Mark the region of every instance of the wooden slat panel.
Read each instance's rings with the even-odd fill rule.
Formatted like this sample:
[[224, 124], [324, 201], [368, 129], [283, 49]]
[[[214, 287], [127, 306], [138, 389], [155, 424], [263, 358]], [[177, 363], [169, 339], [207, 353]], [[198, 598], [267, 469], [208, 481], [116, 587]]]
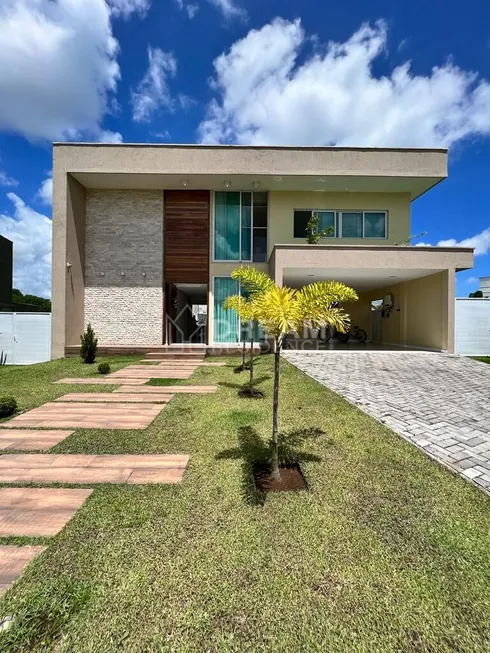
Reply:
[[209, 274], [209, 233], [210, 195], [209, 191], [190, 190], [165, 191], [165, 219], [164, 252], [165, 266], [164, 273], [165, 281], [172, 283], [207, 283]]

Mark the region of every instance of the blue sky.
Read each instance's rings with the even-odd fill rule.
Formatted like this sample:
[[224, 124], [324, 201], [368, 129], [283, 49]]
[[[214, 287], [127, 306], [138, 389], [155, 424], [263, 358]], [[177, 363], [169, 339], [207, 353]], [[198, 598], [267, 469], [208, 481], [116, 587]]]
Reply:
[[233, 142], [237, 143], [384, 146], [449, 146], [449, 178], [413, 204], [412, 234], [427, 232], [424, 243], [461, 243], [476, 247], [475, 269], [458, 275], [458, 294], [464, 295], [478, 287], [477, 277], [490, 275], [490, 224], [487, 194], [490, 159], [490, 4], [475, 0], [388, 2], [305, 0], [1, 0], [0, 13], [0, 232], [15, 241], [14, 283], [24, 292], [50, 294], [50, 196], [51, 140], [147, 142]]

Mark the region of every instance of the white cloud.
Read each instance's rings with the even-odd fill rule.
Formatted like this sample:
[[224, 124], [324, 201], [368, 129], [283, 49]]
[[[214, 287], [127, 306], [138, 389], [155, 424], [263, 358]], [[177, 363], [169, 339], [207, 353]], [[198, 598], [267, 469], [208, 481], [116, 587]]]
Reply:
[[111, 111], [113, 94], [121, 74], [117, 59], [119, 46], [112, 33], [111, 18], [116, 15], [128, 17], [132, 11], [143, 12], [148, 3], [141, 0], [110, 0], [110, 6], [103, 0], [1, 0], [0, 7], [0, 129], [21, 134], [31, 140], [43, 139], [52, 140], [83, 138], [97, 139], [107, 137], [100, 127], [104, 116]]
[[479, 283], [479, 279], [476, 277], [470, 277], [466, 279], [466, 282], [470, 284], [477, 284]]
[[50, 297], [51, 279], [51, 220], [25, 204], [21, 198], [11, 192], [6, 195], [13, 202], [13, 214], [0, 214], [0, 233], [13, 242], [14, 256], [14, 286], [24, 293], [33, 294], [45, 297]]
[[176, 76], [177, 62], [172, 53], [163, 51], [162, 49], [149, 47], [148, 52], [149, 66], [136, 91], [132, 91], [131, 100], [133, 111], [133, 119], [137, 122], [149, 122], [152, 116], [160, 109], [175, 110], [178, 105], [186, 109], [192, 101], [186, 95], [179, 95], [176, 99], [172, 95], [169, 87], [168, 80]]
[[[453, 238], [451, 239], [441, 240], [434, 246], [439, 247], [459, 247], [474, 248], [474, 252], [475, 256], [488, 254], [490, 247], [490, 228], [488, 228], [476, 235], [459, 241]], [[423, 247], [429, 247], [434, 245], [421, 242], [416, 244], [416, 246]]]
[[397, 67], [384, 77], [376, 76], [372, 66], [387, 50], [387, 31], [385, 23], [380, 21], [373, 25], [364, 24], [344, 43], [317, 44], [312, 54], [303, 51], [310, 44], [299, 20], [292, 22], [277, 18], [258, 30], [254, 29], [214, 61], [215, 77], [212, 84], [218, 96], [209, 105], [206, 119], [200, 124], [199, 133], [203, 142], [234, 142], [252, 144], [278, 144], [376, 146], [449, 146], [466, 137], [490, 134], [490, 84], [448, 62], [433, 68], [427, 76], [412, 73], [409, 62]]
[[97, 138], [98, 142], [115, 144], [122, 143], [123, 139], [122, 135], [118, 132], [113, 132], [109, 130], [100, 130]]
[[139, 13], [141, 17], [145, 17], [150, 7], [150, 0], [107, 0], [111, 8], [111, 12], [116, 16], [120, 16], [126, 19], [133, 13]]
[[[235, 18], [247, 19], [247, 11], [234, 0], [208, 0], [208, 2], [222, 12], [225, 19], [229, 20]], [[183, 0], [174, 0], [178, 8], [187, 12], [189, 18], [193, 19], [199, 10], [199, 5], [197, 2], [189, 3]]]
[[245, 10], [241, 7], [233, 0], [209, 0], [209, 2], [219, 9], [227, 19], [239, 17], [240, 18], [245, 18], [247, 14]]
[[185, 10], [188, 16], [191, 20], [195, 17], [199, 10], [199, 6], [197, 3], [193, 4], [189, 3], [184, 3], [184, 0], [175, 0], [177, 6], [181, 11]]
[[39, 199], [43, 203], [47, 205], [52, 205], [53, 181], [52, 176], [51, 176], [42, 181], [41, 185], [36, 194]]
[[19, 182], [15, 179], [9, 176], [8, 176], [6, 172], [0, 169], [0, 186], [8, 187], [12, 187], [17, 186]]
[[18, 185], [18, 181], [17, 180], [13, 178], [8, 176], [5, 172], [0, 170], [0, 186], [9, 187], [17, 186]]

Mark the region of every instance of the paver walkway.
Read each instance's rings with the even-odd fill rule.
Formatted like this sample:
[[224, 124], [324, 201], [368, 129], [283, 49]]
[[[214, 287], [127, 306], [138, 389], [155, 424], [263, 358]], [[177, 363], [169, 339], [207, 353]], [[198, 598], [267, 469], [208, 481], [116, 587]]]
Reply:
[[75, 404], [53, 401], [11, 419], [6, 424], [12, 428], [19, 427], [76, 428], [127, 429], [145, 429], [165, 407], [163, 404], [135, 404], [115, 403], [107, 404], [83, 403]]
[[180, 483], [189, 459], [188, 455], [161, 454], [147, 455], [96, 455], [74, 454], [5, 454], [0, 457], [0, 483], [68, 483], [72, 484], [121, 483], [137, 484], [156, 483]]
[[5, 593], [31, 560], [42, 552], [46, 548], [43, 546], [25, 546], [21, 547], [13, 546], [0, 546], [0, 596]]
[[[197, 368], [196, 361], [180, 363], [176, 361], [153, 366], [143, 365], [131, 365], [106, 376], [62, 379], [54, 383], [124, 385], [115, 393], [70, 393], [18, 416], [0, 426], [0, 450], [31, 450], [53, 446], [73, 432], [62, 430], [32, 430], [24, 427], [136, 429], [144, 429], [151, 423], [176, 393], [172, 387], [140, 387], [151, 378], [165, 378], [188, 379]], [[60, 483], [75, 484], [120, 483], [137, 484], [160, 483], [180, 483], [189, 459], [188, 455], [97, 455], [5, 454], [0, 457], [0, 483]], [[17, 536], [50, 536], [58, 533], [93, 490], [21, 487], [0, 489], [0, 537]], [[6, 591], [32, 558], [39, 554], [45, 547], [29, 547], [0, 546], [0, 595]], [[197, 387], [189, 386], [179, 392], [215, 392], [217, 387], [209, 386]]]
[[121, 379], [119, 380], [107, 378], [111, 375], [106, 375], [102, 376], [88, 378], [86, 377], [78, 378], [65, 378], [52, 382], [56, 384], [85, 385], [118, 385], [122, 383], [129, 385], [142, 385], [146, 383], [148, 379], [147, 378]]
[[144, 385], [135, 387], [122, 385], [114, 390], [114, 394], [123, 393], [131, 393], [135, 394], [144, 393], [160, 393], [168, 395], [181, 394], [202, 394], [217, 393], [217, 386], [198, 386], [184, 385], [178, 386], [174, 385], [164, 386], [156, 386]]
[[481, 488], [490, 494], [490, 366], [473, 360], [439, 353], [419, 352], [298, 352], [288, 351], [283, 354], [286, 359], [317, 380], [343, 396], [361, 409], [389, 426], [400, 435], [418, 446], [431, 456], [458, 472], [462, 477], [473, 481]]
[[57, 402], [75, 402], [112, 403], [116, 402], [135, 403], [167, 403], [173, 396], [169, 393], [165, 394], [159, 393], [134, 393], [131, 391], [124, 393], [68, 393], [54, 400]]
[[52, 447], [73, 433], [73, 430], [31, 430], [25, 429], [21, 430], [8, 428], [3, 428], [0, 424], [0, 450], [25, 450], [48, 449]]
[[0, 488], [0, 537], [14, 536], [47, 537], [55, 535], [62, 529], [84, 502], [91, 493], [92, 489], [31, 488], [30, 488]]
[[185, 379], [189, 378], [196, 368], [182, 369], [159, 368], [161, 366], [149, 366], [145, 365], [139, 367], [135, 366], [131, 366], [107, 375], [106, 376], [107, 380], [118, 380], [127, 378], [136, 379], [164, 378]]

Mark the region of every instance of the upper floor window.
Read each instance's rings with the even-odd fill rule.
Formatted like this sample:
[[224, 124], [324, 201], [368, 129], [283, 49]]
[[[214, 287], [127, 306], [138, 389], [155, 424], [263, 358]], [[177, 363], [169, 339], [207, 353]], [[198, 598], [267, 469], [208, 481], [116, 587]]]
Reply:
[[267, 262], [267, 192], [215, 192], [214, 225], [214, 261], [244, 261]]
[[317, 214], [320, 218], [318, 227], [322, 230], [333, 229], [331, 236], [332, 238], [383, 239], [387, 237], [387, 211], [352, 211], [294, 210], [294, 238], [306, 238], [307, 232], [307, 224], [313, 214]]

